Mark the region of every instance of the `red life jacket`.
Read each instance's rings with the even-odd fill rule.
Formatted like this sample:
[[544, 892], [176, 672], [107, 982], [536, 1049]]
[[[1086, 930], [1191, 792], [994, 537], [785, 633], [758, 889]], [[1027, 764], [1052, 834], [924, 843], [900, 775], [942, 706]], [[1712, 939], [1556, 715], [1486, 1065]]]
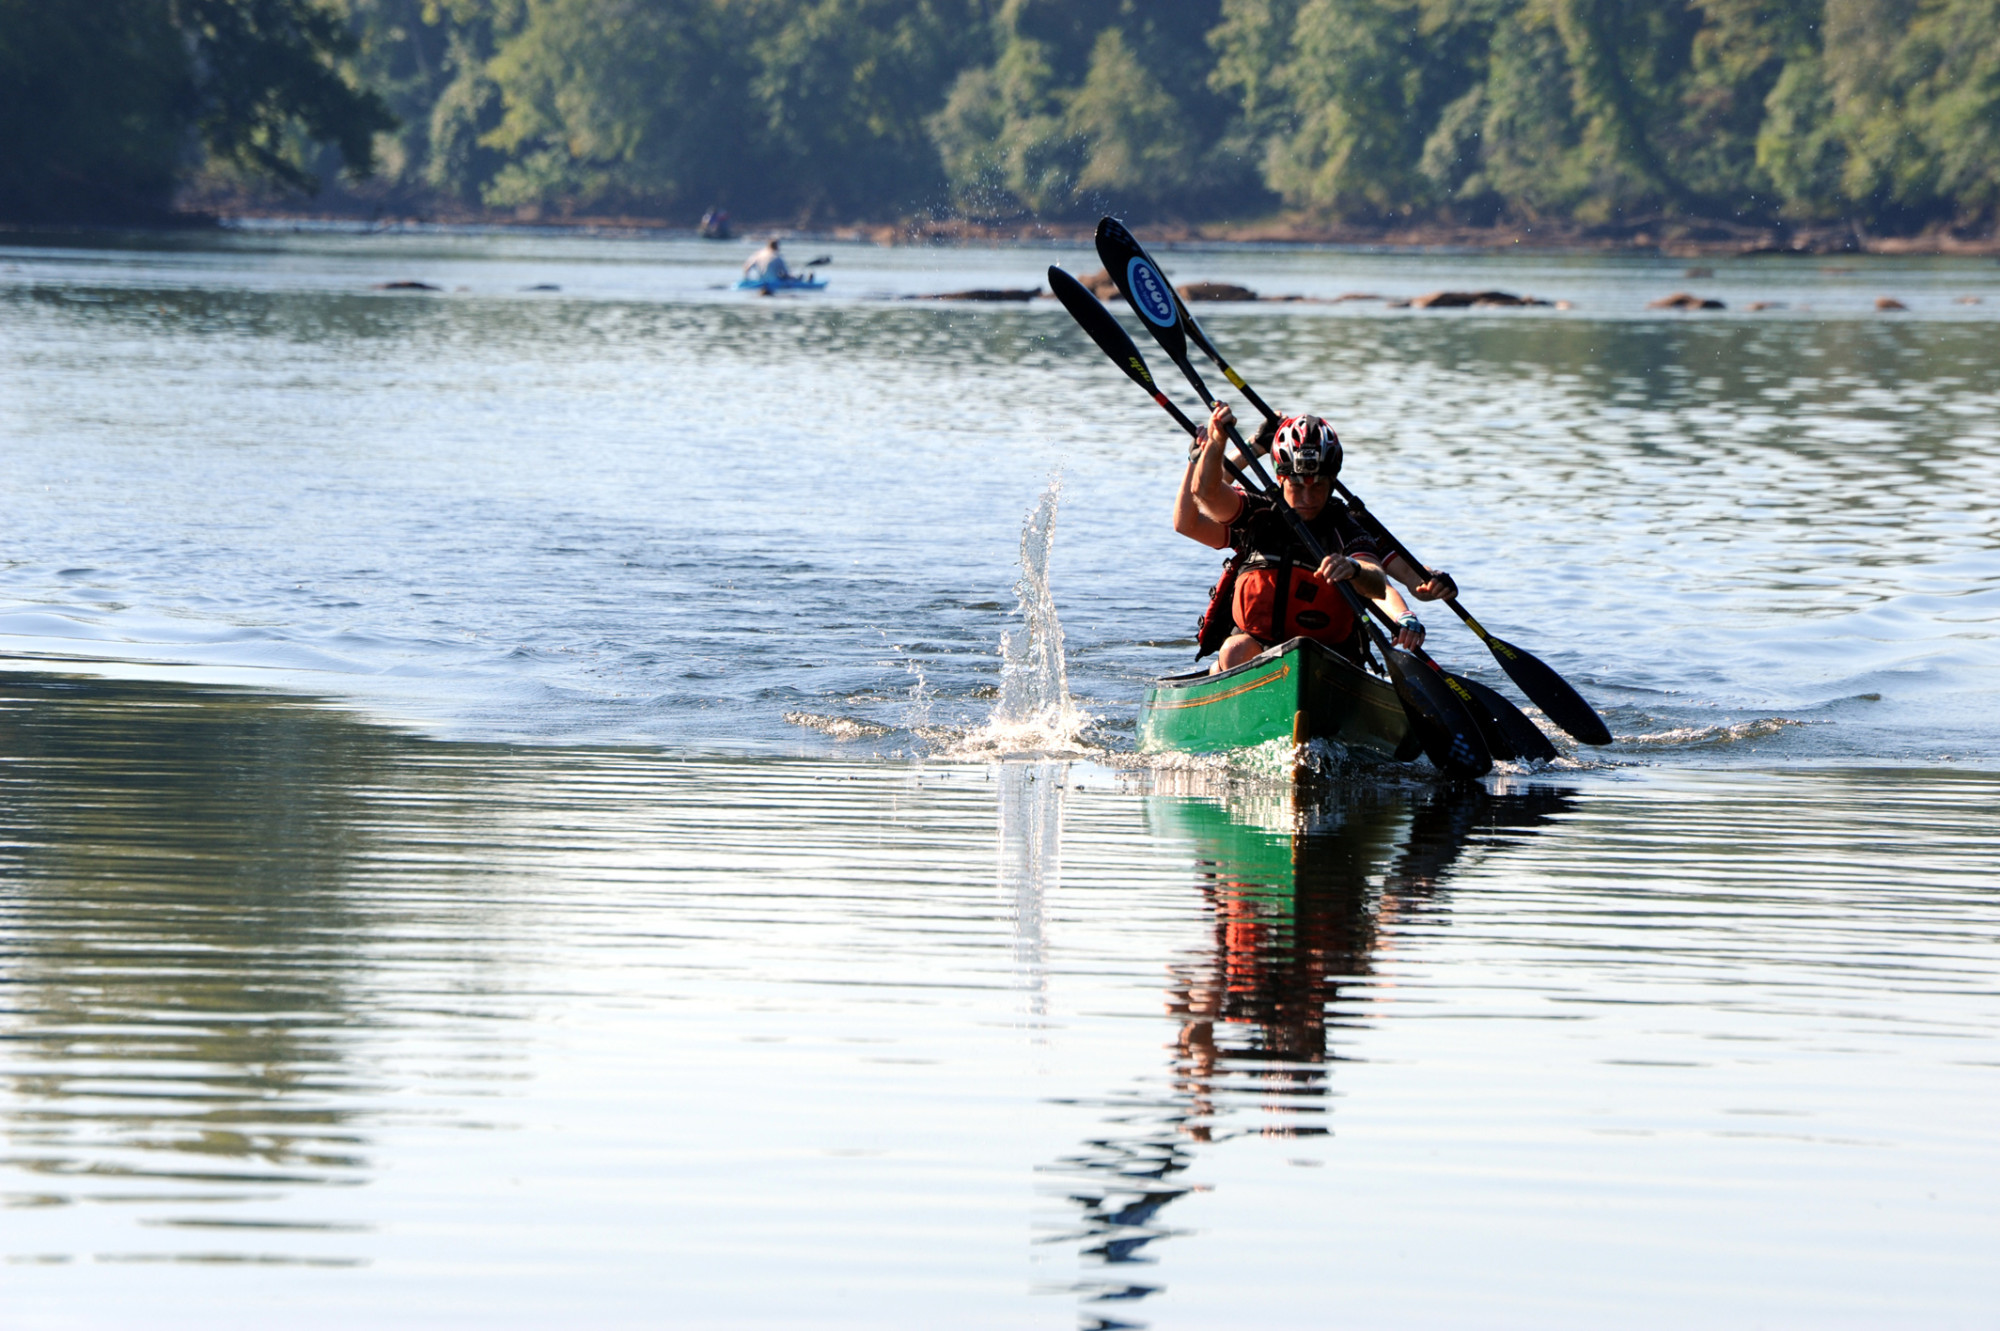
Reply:
[[1298, 636], [1333, 644], [1347, 641], [1356, 627], [1353, 613], [1345, 597], [1313, 569], [1283, 563], [1272, 566], [1243, 568], [1236, 579], [1232, 608], [1236, 629], [1272, 646]]
[[1217, 581], [1211, 589], [1208, 608], [1197, 624], [1197, 661], [1219, 650], [1236, 628], [1233, 610], [1234, 594], [1240, 568], [1246, 556], [1239, 553], [1229, 559]]

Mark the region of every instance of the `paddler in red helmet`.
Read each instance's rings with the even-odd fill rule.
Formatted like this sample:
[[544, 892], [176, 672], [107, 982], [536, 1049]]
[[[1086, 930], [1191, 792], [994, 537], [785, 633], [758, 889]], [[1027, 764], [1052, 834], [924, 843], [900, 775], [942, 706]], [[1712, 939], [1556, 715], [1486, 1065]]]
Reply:
[[[1352, 608], [1333, 584], [1347, 581], [1366, 599], [1383, 605], [1398, 623], [1397, 645], [1420, 646], [1425, 630], [1385, 577], [1383, 559], [1374, 540], [1343, 504], [1331, 504], [1332, 482], [1343, 460], [1338, 437], [1321, 417], [1306, 415], [1285, 416], [1252, 444], [1260, 449], [1266, 437], [1285, 499], [1328, 553], [1316, 566], [1269, 496], [1247, 493], [1225, 480], [1222, 463], [1234, 412], [1219, 402], [1199, 440], [1185, 489], [1192, 506], [1176, 500], [1175, 529], [1216, 548], [1236, 549], [1234, 589], [1228, 600], [1230, 633], [1220, 645], [1215, 671], [1227, 670], [1292, 637], [1308, 637], [1357, 658], [1361, 636]], [[1423, 601], [1453, 596], [1457, 591], [1448, 573], [1414, 567], [1392, 553], [1389, 569]]]

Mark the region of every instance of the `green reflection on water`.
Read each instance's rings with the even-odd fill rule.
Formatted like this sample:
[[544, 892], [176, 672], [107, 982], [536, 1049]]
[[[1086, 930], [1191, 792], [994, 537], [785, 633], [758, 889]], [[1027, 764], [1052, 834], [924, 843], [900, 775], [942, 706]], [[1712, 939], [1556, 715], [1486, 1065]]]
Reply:
[[1085, 1327], [1138, 1327], [1123, 1310], [1116, 1319], [1090, 1311], [1092, 1305], [1129, 1305], [1161, 1291], [1140, 1270], [1155, 1260], [1147, 1249], [1175, 1232], [1161, 1211], [1191, 1189], [1180, 1177], [1197, 1163], [1197, 1147], [1241, 1136], [1305, 1139], [1329, 1136], [1330, 1067], [1340, 1059], [1338, 1029], [1364, 1022], [1371, 974], [1386, 930], [1447, 909], [1445, 886], [1463, 856], [1518, 841], [1572, 808], [1572, 792], [1542, 785], [1496, 795], [1481, 787], [1339, 786], [1330, 789], [1234, 792], [1218, 797], [1153, 796], [1146, 803], [1150, 831], [1191, 848], [1213, 934], [1208, 950], [1173, 963], [1165, 1007], [1180, 1022], [1166, 1094], [1152, 1099], [1111, 1094], [1101, 1104], [1114, 1112], [1103, 1133], [1047, 1168], [1082, 1215], [1065, 1237], [1078, 1244], [1089, 1274], [1075, 1286], [1085, 1303]]
[[323, 706], [219, 689], [11, 675], [0, 679], [0, 919], [4, 919], [8, 1062], [34, 1070], [9, 1077], [9, 1164], [72, 1189], [44, 1200], [233, 1201], [279, 1186], [365, 1183], [372, 1166], [362, 1098], [384, 1090], [380, 1073], [354, 1056], [356, 1029], [373, 1024], [361, 979], [375, 964], [369, 937], [411, 923], [406, 905], [392, 913], [367, 892], [371, 861], [383, 852], [380, 805], [417, 743]]

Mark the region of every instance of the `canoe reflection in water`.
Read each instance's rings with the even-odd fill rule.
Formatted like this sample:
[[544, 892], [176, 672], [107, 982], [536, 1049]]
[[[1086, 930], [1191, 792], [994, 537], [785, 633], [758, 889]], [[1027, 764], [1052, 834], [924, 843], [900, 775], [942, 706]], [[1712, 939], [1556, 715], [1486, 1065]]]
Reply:
[[1504, 850], [1570, 807], [1569, 792], [1541, 785], [1496, 794], [1479, 787], [1411, 787], [1209, 795], [1159, 794], [1149, 800], [1148, 819], [1155, 836], [1190, 842], [1214, 931], [1210, 947], [1171, 965], [1166, 1010], [1180, 1020], [1164, 1095], [1108, 1097], [1108, 1131], [1046, 1170], [1083, 1222], [1045, 1240], [1074, 1244], [1103, 1274], [1079, 1282], [1087, 1328], [1143, 1326], [1093, 1310], [1136, 1302], [1162, 1289], [1141, 1279], [1149, 1245], [1176, 1232], [1162, 1223], [1161, 1209], [1193, 1189], [1179, 1181], [1202, 1145], [1244, 1136], [1300, 1138], [1328, 1136], [1329, 1080], [1342, 1026], [1361, 1025], [1376, 957], [1391, 947], [1398, 933], [1450, 909], [1446, 886], [1456, 865]]

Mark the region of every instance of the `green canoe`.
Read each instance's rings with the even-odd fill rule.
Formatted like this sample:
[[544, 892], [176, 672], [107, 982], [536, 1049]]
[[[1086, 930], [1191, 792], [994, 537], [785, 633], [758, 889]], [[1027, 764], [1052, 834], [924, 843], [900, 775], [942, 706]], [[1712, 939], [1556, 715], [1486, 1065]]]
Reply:
[[1247, 748], [1281, 738], [1300, 744], [1319, 738], [1380, 758], [1407, 762], [1421, 751], [1392, 685], [1310, 639], [1295, 638], [1219, 675], [1198, 673], [1162, 678], [1149, 688], [1139, 716], [1140, 751], [1217, 752]]

